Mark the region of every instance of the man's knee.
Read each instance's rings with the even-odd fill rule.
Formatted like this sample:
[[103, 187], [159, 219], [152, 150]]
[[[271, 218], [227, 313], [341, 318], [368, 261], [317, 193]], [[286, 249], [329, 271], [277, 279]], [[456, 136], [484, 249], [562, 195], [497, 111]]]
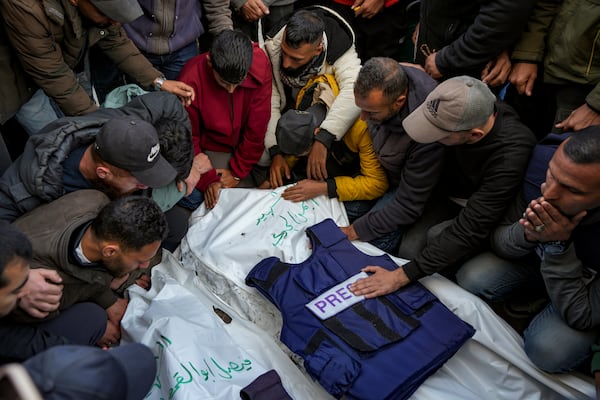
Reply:
[[497, 286], [496, 280], [499, 274], [501, 275], [502, 266], [506, 262], [488, 251], [474, 257], [463, 264], [456, 274], [457, 283], [466, 290], [478, 296], [483, 297], [489, 300], [497, 300], [498, 295], [493, 288]]
[[557, 313], [553, 306], [549, 306], [536, 316], [524, 333], [525, 352], [533, 363], [539, 368], [549, 373], [562, 373], [571, 371], [579, 366], [591, 353], [591, 346], [595, 341], [596, 331], [579, 331], [568, 326]]

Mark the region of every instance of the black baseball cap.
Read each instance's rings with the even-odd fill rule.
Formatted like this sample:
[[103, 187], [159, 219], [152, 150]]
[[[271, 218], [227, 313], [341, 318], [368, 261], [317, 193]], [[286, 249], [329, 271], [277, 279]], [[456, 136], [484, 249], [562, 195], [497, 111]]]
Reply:
[[315, 129], [320, 126], [326, 115], [327, 109], [325, 105], [321, 103], [317, 103], [304, 111], [291, 109], [285, 112], [279, 119], [276, 129], [276, 134], [277, 144], [279, 148], [284, 154], [291, 155], [301, 155], [307, 151], [313, 142]]
[[94, 147], [99, 156], [108, 163], [129, 172], [143, 184], [153, 188], [163, 187], [174, 181], [178, 172], [160, 155], [160, 145], [156, 129], [149, 123], [143, 120], [130, 117], [111, 119], [104, 124], [96, 137]]

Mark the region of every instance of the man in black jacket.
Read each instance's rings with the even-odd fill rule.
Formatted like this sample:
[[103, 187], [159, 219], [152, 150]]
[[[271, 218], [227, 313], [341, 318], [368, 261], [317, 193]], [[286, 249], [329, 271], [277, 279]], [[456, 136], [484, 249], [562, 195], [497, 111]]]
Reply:
[[525, 27], [533, 6], [534, 0], [469, 1], [451, 0], [421, 0], [421, 12], [415, 54], [415, 62], [423, 66], [428, 74], [435, 79], [445, 79], [460, 75], [469, 75], [480, 79], [492, 86], [498, 86], [506, 81], [511, 67], [508, 53]]
[[[518, 191], [535, 139], [531, 131], [520, 122], [512, 109], [497, 100], [486, 85], [474, 78], [462, 76], [444, 82], [431, 92], [423, 104], [404, 120], [403, 125], [408, 135], [414, 140], [421, 143], [439, 142], [449, 147], [439, 187], [441, 193], [431, 197], [432, 206], [427, 208], [440, 217], [440, 210], [447, 209], [448, 213], [443, 218], [451, 218], [433, 227], [425, 234], [431, 223], [420, 224], [416, 237], [427, 238], [426, 243], [413, 243], [406, 247], [406, 236], [401, 246], [412, 249], [411, 261], [394, 271], [389, 271], [377, 266], [369, 266], [364, 270], [374, 274], [356, 283], [350, 288], [355, 294], [373, 297], [390, 293], [415, 280], [453, 266], [475, 254], [502, 217], [510, 201]], [[426, 211], [421, 220], [438, 222], [435, 217], [431, 217]]]

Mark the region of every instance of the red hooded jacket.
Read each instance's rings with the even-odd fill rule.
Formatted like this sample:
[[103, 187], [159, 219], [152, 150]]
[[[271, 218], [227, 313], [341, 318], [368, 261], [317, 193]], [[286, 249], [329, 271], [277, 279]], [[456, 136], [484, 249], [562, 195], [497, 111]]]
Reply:
[[[208, 53], [204, 53], [190, 60], [182, 69], [179, 80], [188, 84], [194, 88], [196, 95], [195, 99], [187, 109], [192, 127], [194, 150], [195, 154], [208, 150], [219, 152], [232, 153], [229, 167], [233, 175], [242, 179], [246, 177], [262, 155], [264, 148], [264, 138], [271, 111], [272, 74], [270, 63], [264, 52], [255, 43], [252, 64], [246, 79], [230, 94], [218, 84], [214, 77], [212, 68], [208, 64], [207, 57]], [[198, 189], [204, 192], [210, 184], [219, 180], [214, 169], [202, 175], [197, 185]]]

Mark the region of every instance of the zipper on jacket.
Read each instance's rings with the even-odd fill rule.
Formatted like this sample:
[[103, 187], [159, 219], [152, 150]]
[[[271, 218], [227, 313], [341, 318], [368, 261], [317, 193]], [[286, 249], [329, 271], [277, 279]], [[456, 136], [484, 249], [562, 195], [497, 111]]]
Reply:
[[586, 70], [586, 76], [589, 76], [591, 72], [592, 65], [596, 48], [596, 45], [600, 39], [600, 28], [597, 32], [593, 42], [589, 60]]

